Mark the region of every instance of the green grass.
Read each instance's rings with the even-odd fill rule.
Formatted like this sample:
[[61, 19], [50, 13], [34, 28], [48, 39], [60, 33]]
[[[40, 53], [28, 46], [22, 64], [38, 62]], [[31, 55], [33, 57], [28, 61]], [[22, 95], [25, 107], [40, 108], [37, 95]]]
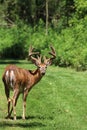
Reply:
[[[4, 91], [4, 87], [1, 79], [0, 81], [0, 129], [5, 130], [25, 130], [23, 129], [30, 130], [87, 130], [87, 71], [83, 72], [77, 72], [74, 70], [67, 68], [62, 68], [51, 66], [47, 69], [48, 70], [46, 74], [40, 82], [35, 86], [33, 88], [30, 92], [27, 99], [27, 101], [26, 120], [22, 120], [21, 118], [22, 112], [22, 96], [20, 96], [17, 105], [16, 109], [17, 113], [17, 121], [14, 121], [10, 119], [9, 120], [5, 119], [5, 118], [7, 111], [7, 104], [5, 95]], [[16, 64], [17, 65], [24, 68], [31, 69], [35, 69], [34, 65], [28, 64], [28, 62], [22, 61], [17, 61]], [[4, 71], [5, 66], [10, 63], [8, 60], [6, 61], [1, 61], [0, 68], [0, 80]], [[14, 61], [10, 61], [13, 62], [14, 64]]]

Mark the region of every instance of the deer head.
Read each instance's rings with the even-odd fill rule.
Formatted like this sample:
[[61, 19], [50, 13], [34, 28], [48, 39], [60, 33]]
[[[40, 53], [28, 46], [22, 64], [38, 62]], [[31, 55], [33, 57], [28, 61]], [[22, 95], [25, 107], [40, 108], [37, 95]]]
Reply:
[[[44, 55], [44, 58], [38, 53], [40, 52], [33, 52], [34, 48], [31, 47], [33, 46], [30, 46], [29, 51], [29, 57], [32, 62], [37, 66], [41, 74], [44, 75], [46, 71], [48, 65], [51, 65], [52, 61], [56, 58], [56, 54], [55, 49], [51, 46], [50, 45], [51, 50], [52, 51], [48, 53], [52, 56], [50, 58], [46, 58]], [[33, 55], [36, 55], [37, 57], [36, 59]], [[43, 58], [43, 62], [42, 63], [42, 58]]]

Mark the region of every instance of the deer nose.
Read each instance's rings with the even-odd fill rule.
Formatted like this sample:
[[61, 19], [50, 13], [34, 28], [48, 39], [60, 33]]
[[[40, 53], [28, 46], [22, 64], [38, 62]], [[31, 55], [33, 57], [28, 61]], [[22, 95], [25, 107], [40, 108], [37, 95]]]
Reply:
[[45, 75], [45, 71], [44, 72], [43, 70], [42, 75]]
[[41, 73], [43, 76], [46, 72], [46, 69], [45, 68], [41, 68]]
[[43, 70], [41, 72], [42, 74], [46, 74], [44, 73], [47, 71]]
[[43, 75], [45, 75], [45, 72], [40, 73]]

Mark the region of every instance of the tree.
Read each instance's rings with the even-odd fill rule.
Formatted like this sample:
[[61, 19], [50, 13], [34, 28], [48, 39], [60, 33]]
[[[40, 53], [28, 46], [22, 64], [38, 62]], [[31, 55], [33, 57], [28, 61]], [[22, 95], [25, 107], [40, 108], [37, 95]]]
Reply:
[[48, 0], [46, 0], [46, 35], [48, 35], [48, 14], [49, 16], [48, 11]]

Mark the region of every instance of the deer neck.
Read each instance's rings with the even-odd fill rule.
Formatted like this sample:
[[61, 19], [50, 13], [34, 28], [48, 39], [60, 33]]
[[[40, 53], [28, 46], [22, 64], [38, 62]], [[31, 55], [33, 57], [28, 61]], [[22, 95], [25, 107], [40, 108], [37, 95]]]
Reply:
[[33, 86], [40, 81], [43, 76], [43, 74], [42, 76], [39, 69], [37, 69], [33, 71], [31, 70], [29, 70], [29, 71], [32, 76], [30, 77], [32, 77], [31, 80], [31, 85]]
[[33, 71], [31, 70], [29, 70], [29, 71], [32, 76], [31, 80], [32, 84], [33, 85], [34, 85], [40, 81], [43, 76], [41, 74], [39, 69], [37, 69]]
[[35, 84], [40, 81], [43, 76], [43, 74], [42, 76], [39, 69], [38, 68], [35, 72], [34, 79]]

